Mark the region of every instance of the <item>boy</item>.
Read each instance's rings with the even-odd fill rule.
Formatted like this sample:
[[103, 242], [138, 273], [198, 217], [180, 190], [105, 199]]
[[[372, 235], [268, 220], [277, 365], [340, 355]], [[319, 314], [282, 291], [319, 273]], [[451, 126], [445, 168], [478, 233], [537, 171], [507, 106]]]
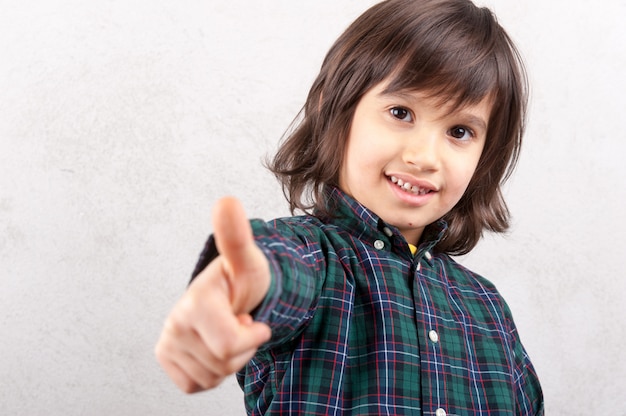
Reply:
[[465, 253], [474, 247], [484, 229], [503, 232], [508, 224], [508, 213], [499, 188], [515, 164], [521, 141], [526, 98], [523, 68], [514, 47], [491, 13], [465, 0], [388, 0], [369, 9], [351, 25], [330, 50], [305, 104], [302, 121], [283, 143], [270, 168], [281, 181], [293, 211], [299, 209], [309, 214], [267, 222], [248, 221], [239, 203], [230, 197], [218, 202], [214, 214], [214, 231], [194, 272], [194, 281], [168, 318], [156, 351], [160, 363], [179, 387], [189, 393], [214, 387], [225, 377], [237, 371], [249, 414], [315, 414], [534, 415], [543, 413], [542, 393], [534, 369], [520, 342], [508, 306], [491, 283], [456, 263], [449, 255]]

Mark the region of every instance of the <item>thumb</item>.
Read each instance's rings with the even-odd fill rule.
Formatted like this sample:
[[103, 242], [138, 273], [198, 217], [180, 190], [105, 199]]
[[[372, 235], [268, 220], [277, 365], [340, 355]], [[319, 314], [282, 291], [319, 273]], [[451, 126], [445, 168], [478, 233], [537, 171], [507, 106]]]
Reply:
[[250, 223], [241, 204], [236, 198], [226, 197], [216, 203], [213, 213], [213, 222], [215, 242], [219, 251], [230, 292], [230, 297], [234, 310], [238, 312], [249, 312], [261, 302], [270, 287], [270, 277], [269, 264], [265, 256], [255, 243]]
[[252, 266], [251, 262], [257, 255], [258, 248], [255, 243], [249, 221], [241, 204], [235, 197], [225, 197], [218, 201], [213, 212], [213, 220], [214, 234], [218, 250], [226, 262], [232, 273], [237, 274], [243, 272]]

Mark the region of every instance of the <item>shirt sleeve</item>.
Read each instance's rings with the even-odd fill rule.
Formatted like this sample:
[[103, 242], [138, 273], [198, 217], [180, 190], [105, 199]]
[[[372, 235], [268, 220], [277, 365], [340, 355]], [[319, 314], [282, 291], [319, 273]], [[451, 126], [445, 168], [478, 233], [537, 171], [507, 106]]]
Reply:
[[[299, 224], [295, 226], [282, 220], [275, 220], [270, 223], [259, 220], [250, 220], [256, 244], [266, 256], [270, 265], [271, 280], [268, 292], [261, 304], [252, 313], [254, 319], [268, 324], [272, 330], [272, 338], [266, 347], [282, 343], [296, 337], [313, 315], [326, 277], [326, 255], [328, 248], [323, 235], [318, 227], [309, 227]], [[219, 254], [212, 234], [207, 241], [192, 274], [191, 282]]]
[[521, 415], [544, 416], [544, 403], [542, 389], [536, 372], [528, 354], [521, 342], [517, 330], [513, 321], [511, 312], [507, 304], [504, 302], [505, 314], [508, 321], [509, 321], [510, 333], [514, 343], [513, 348], [515, 361], [514, 376], [514, 382], [517, 389], [517, 414]]
[[308, 322], [313, 317], [326, 276], [326, 256], [327, 248], [322, 234], [317, 227], [296, 226], [276, 220], [270, 224], [254, 219], [251, 223], [256, 243], [265, 254], [269, 262], [271, 275], [270, 287], [264, 301], [252, 312], [255, 320], [267, 323], [272, 330], [272, 338], [267, 347], [292, 339], [298, 335]]

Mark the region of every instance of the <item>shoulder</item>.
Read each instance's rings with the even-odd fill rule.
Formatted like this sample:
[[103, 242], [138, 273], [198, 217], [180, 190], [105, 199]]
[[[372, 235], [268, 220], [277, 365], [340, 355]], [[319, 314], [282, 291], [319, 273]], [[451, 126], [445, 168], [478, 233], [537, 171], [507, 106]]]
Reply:
[[460, 284], [474, 287], [500, 295], [496, 287], [491, 281], [479, 274], [469, 269], [447, 254], [440, 254], [435, 257], [439, 260], [441, 265], [447, 272], [448, 277]]
[[256, 240], [268, 238], [296, 240], [308, 244], [315, 242], [319, 243], [328, 242], [335, 240], [337, 235], [343, 233], [338, 227], [330, 223], [325, 222], [315, 216], [309, 215], [301, 215], [303, 216], [282, 217], [267, 221], [256, 219], [250, 221]]
[[310, 215], [302, 215], [300, 216], [296, 216], [277, 218], [267, 222], [267, 224], [273, 228], [281, 230], [284, 232], [295, 234], [315, 234], [320, 232], [325, 225], [317, 217]]
[[440, 254], [434, 257], [438, 264], [439, 272], [446, 282], [449, 291], [457, 295], [459, 299], [470, 304], [481, 304], [487, 306], [499, 315], [505, 319], [508, 327], [512, 327], [512, 316], [508, 305], [494, 283], [488, 279], [462, 265], [453, 258], [446, 254]]

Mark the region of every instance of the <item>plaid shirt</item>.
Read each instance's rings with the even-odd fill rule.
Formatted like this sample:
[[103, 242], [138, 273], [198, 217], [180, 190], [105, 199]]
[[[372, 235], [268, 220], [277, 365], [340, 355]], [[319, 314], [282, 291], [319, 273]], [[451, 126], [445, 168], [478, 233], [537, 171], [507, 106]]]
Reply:
[[[255, 319], [268, 323], [274, 332], [272, 338], [237, 375], [245, 395], [246, 410], [252, 415], [543, 415], [543, 399], [538, 379], [529, 358], [520, 341], [508, 306], [490, 282], [464, 268], [447, 255], [433, 252], [433, 248], [445, 231], [446, 225], [441, 221], [429, 227], [414, 257], [400, 233], [357, 202], [336, 189], [330, 194], [338, 203], [337, 219], [325, 221], [312, 216], [291, 217], [270, 222], [252, 221], [256, 241], [269, 259], [272, 277], [269, 293], [254, 313]], [[210, 238], [194, 274], [198, 273], [217, 254]]]

